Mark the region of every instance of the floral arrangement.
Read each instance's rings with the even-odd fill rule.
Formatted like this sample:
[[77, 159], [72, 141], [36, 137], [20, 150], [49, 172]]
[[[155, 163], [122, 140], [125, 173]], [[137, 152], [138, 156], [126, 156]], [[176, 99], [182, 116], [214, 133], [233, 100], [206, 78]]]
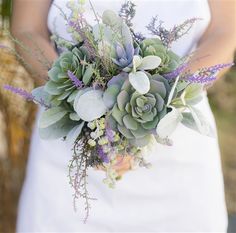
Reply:
[[39, 121], [39, 132], [42, 139], [57, 139], [62, 138], [70, 144], [73, 150], [73, 155], [69, 165], [69, 172], [70, 182], [74, 189], [74, 199], [81, 197], [85, 199], [86, 219], [87, 219], [90, 207], [87, 186], [87, 168], [101, 166], [107, 172], [104, 181], [109, 187], [113, 187], [120, 178], [113, 168], [118, 156], [133, 156], [134, 166], [150, 167], [148, 163], [141, 152], [155, 140], [160, 144], [172, 145], [171, 135], [180, 123], [205, 135], [212, 136], [213, 132], [202, 114], [195, 106], [202, 98], [204, 87], [216, 79], [216, 75], [222, 69], [233, 64], [223, 64], [201, 69], [194, 73], [188, 71], [189, 58], [181, 58], [171, 50], [171, 43], [186, 34], [198, 19], [193, 18], [169, 30], [165, 29], [155, 16], [147, 28], [154, 37], [146, 38], [140, 33], [134, 31], [132, 21], [135, 15], [135, 5], [129, 1], [122, 5], [119, 15], [110, 10], [104, 11], [103, 15], [99, 16], [90, 4], [96, 20], [96, 26], [89, 25], [84, 16], [84, 1], [76, 3], [71, 1], [68, 5], [72, 12], [70, 17], [64, 16], [68, 26], [68, 30], [72, 35], [74, 43], [67, 41], [54, 34], [53, 38], [61, 54], [48, 71], [48, 80], [45, 85], [37, 88], [30, 93], [18, 88], [6, 85], [5, 88], [41, 105], [45, 109]]

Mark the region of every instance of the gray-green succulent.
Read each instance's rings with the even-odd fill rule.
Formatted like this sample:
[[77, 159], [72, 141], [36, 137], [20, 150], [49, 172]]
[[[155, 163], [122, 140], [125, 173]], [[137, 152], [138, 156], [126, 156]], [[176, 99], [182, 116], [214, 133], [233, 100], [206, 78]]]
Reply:
[[106, 92], [105, 93], [105, 102], [109, 103], [109, 106], [112, 106], [111, 100], [113, 100], [114, 106], [112, 107], [111, 114], [109, 121], [112, 127], [117, 129], [123, 136], [130, 140], [130, 142], [136, 145], [141, 146], [145, 146], [149, 142], [150, 136], [152, 132], [156, 127], [159, 121], [166, 113], [166, 98], [170, 90], [170, 87], [166, 79], [159, 75], [150, 76], [152, 75], [147, 74], [150, 79], [150, 90], [145, 94], [141, 94], [134, 89], [127, 78], [125, 78], [127, 74], [122, 74], [122, 76], [115, 77], [115, 79], [110, 83]]
[[52, 96], [52, 103], [55, 105], [61, 105], [62, 101], [66, 99], [77, 89], [73, 82], [68, 76], [68, 71], [72, 72], [75, 78], [82, 81], [86, 84], [90, 83], [92, 76], [92, 71], [91, 67], [86, 64], [82, 64], [81, 61], [86, 59], [87, 55], [85, 51], [82, 47], [79, 48], [75, 47], [71, 51], [67, 51], [63, 52], [60, 56], [54, 63], [51, 69], [49, 70], [48, 75], [50, 80], [47, 82], [44, 89], [48, 93]]
[[163, 44], [158, 38], [152, 38], [150, 39], [146, 39], [142, 41], [140, 45], [142, 56], [148, 56], [152, 55], [160, 57], [162, 61], [161, 65], [158, 67], [158, 71], [161, 73], [167, 73], [172, 71], [176, 69], [180, 64], [180, 59], [178, 55], [177, 55], [166, 47]]

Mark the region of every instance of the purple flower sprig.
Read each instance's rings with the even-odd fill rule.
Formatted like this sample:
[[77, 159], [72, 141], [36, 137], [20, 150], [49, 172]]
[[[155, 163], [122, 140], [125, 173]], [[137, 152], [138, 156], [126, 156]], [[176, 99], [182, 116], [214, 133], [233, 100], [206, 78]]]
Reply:
[[185, 71], [189, 64], [190, 63], [184, 63], [182, 64], [173, 71], [169, 73], [163, 75], [166, 79], [171, 80], [177, 77]]
[[0, 49], [4, 49], [8, 48], [8, 47], [2, 44], [0, 44]]
[[83, 87], [84, 86], [83, 82], [76, 77], [76, 75], [72, 74], [74, 73], [69, 70], [67, 73], [70, 80], [71, 80], [75, 87], [79, 89]]
[[200, 18], [193, 18], [185, 20], [182, 24], [178, 25], [176, 25], [168, 31], [163, 25], [164, 22], [159, 20], [157, 16], [155, 17], [153, 17], [152, 20], [147, 27], [147, 28], [151, 33], [151, 34], [159, 37], [163, 43], [163, 44], [169, 48], [172, 43], [180, 38], [189, 32], [189, 31], [197, 20], [200, 20]]
[[9, 85], [4, 85], [4, 89], [10, 91], [15, 94], [16, 94], [22, 97], [28, 101], [33, 101], [39, 104], [43, 107], [47, 109], [51, 108], [51, 106], [47, 105], [43, 100], [43, 99], [38, 100], [38, 99], [34, 98], [36, 97], [32, 95], [32, 93], [26, 91], [26, 90], [19, 88]]
[[215, 81], [217, 75], [222, 69], [231, 67], [235, 64], [233, 63], [226, 63], [224, 64], [219, 64], [212, 66], [200, 69], [199, 71], [193, 74], [187, 74], [183, 77], [181, 78], [189, 82], [194, 83], [209, 83]]
[[106, 135], [108, 139], [108, 140], [110, 143], [114, 142], [115, 132], [108, 126], [106, 126]]
[[101, 159], [103, 162], [108, 163], [109, 163], [109, 159], [107, 155], [104, 151], [102, 147], [100, 145], [97, 150], [98, 154], [98, 155]]

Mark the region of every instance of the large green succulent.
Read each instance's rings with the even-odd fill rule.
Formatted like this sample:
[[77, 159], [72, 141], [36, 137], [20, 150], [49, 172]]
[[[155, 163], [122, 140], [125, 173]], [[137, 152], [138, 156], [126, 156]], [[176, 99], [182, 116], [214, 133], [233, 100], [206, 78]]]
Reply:
[[66, 99], [75, 91], [76, 91], [76, 87], [72, 81], [68, 76], [68, 71], [72, 72], [77, 79], [83, 81], [87, 85], [91, 81], [92, 75], [92, 67], [85, 64], [81, 64], [81, 60], [85, 60], [87, 56], [85, 50], [81, 47], [79, 48], [75, 47], [71, 51], [67, 51], [63, 52], [60, 56], [54, 63], [52, 67], [48, 72], [49, 80], [45, 86], [45, 91], [52, 96], [52, 103], [55, 105], [61, 105], [62, 101]]
[[110, 104], [112, 98], [115, 103], [111, 111], [110, 124], [114, 127], [125, 137], [132, 143], [139, 146], [145, 146], [149, 141], [150, 133], [155, 129], [159, 121], [166, 113], [166, 98], [170, 90], [170, 87], [166, 79], [159, 75], [152, 76], [148, 74], [150, 81], [151, 86], [149, 91], [145, 94], [141, 94], [135, 90], [129, 82], [129, 80], [123, 77], [119, 77], [110, 84], [107, 91], [110, 95], [105, 95], [105, 103], [108, 99]]
[[147, 56], [152, 55], [160, 57], [162, 60], [162, 62], [158, 69], [160, 73], [167, 73], [172, 71], [178, 67], [180, 63], [180, 59], [178, 55], [177, 55], [172, 51], [167, 49], [160, 40], [156, 38], [151, 38], [153, 39], [146, 39], [142, 41], [140, 45], [142, 56]]

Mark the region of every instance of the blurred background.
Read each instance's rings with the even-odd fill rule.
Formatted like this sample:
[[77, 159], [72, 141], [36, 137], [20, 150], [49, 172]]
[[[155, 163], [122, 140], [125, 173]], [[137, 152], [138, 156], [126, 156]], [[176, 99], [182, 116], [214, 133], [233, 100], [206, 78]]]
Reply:
[[[13, 94], [7, 93], [1, 88], [5, 84], [10, 84], [14, 86], [21, 87], [29, 91], [33, 89], [34, 85], [34, 81], [27, 73], [23, 67], [18, 62], [13, 50], [3, 48], [2, 44], [13, 49], [13, 44], [8, 35], [9, 25], [9, 17], [11, 13], [11, 0], [0, 0], [0, 233], [15, 232], [16, 213], [18, 200], [24, 177], [32, 125], [34, 121], [34, 117], [36, 109], [32, 104], [27, 103], [22, 99], [17, 97]], [[227, 206], [229, 215], [229, 232], [236, 232], [236, 67], [233, 67], [230, 71], [215, 84], [209, 91], [210, 102], [217, 122], [222, 158], [225, 186]]]

